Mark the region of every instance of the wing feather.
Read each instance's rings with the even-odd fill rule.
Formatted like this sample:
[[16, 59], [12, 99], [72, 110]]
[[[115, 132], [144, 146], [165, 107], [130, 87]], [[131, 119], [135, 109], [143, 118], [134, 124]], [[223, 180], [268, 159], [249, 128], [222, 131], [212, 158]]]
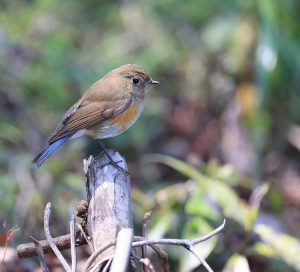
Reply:
[[[130, 98], [129, 99], [125, 99], [114, 101], [114, 103], [108, 102], [91, 102], [80, 100], [72, 107], [66, 113], [56, 129], [54, 133], [48, 141], [49, 144], [53, 142], [58, 139], [67, 135], [73, 134], [83, 129], [89, 128], [104, 121], [117, 116], [127, 110], [130, 106], [134, 99]], [[105, 112], [111, 112], [111, 116], [107, 116]]]

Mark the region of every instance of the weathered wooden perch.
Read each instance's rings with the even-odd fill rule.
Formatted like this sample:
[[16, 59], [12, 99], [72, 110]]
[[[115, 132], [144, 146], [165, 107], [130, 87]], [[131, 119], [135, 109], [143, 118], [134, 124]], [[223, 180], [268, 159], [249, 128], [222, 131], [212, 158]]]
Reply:
[[[130, 181], [127, 172], [127, 166], [123, 157], [121, 157], [119, 153], [111, 149], [106, 149], [111, 158], [121, 167], [126, 171], [123, 171], [113, 166], [110, 162], [107, 156], [103, 153], [97, 157], [90, 156], [89, 159], [84, 161], [84, 169], [87, 180], [86, 181], [86, 186], [88, 202], [87, 224], [86, 229], [89, 235], [94, 250], [110, 242], [115, 242], [118, 232], [123, 228], [132, 228], [131, 198], [130, 197]], [[112, 254], [114, 250], [113, 246], [98, 256], [96, 260], [100, 260]]]
[[[123, 157], [117, 152], [112, 149], [106, 149], [109, 155], [122, 169], [117, 168], [111, 164], [107, 156], [104, 152], [97, 156], [90, 156], [88, 160], [84, 160], [84, 170], [86, 177], [86, 187], [88, 204], [87, 221], [85, 227], [94, 250], [109, 242], [115, 242], [117, 237], [118, 231], [124, 228], [132, 228], [131, 200], [130, 195], [130, 181], [127, 172], [127, 166]], [[19, 257], [24, 258], [37, 255], [36, 248], [34, 243], [26, 243], [18, 246], [17, 250]], [[70, 233], [52, 240], [58, 247], [58, 249], [63, 250], [70, 248]], [[45, 254], [52, 250], [51, 249], [47, 240], [39, 241]], [[112, 254], [114, 248], [113, 246], [96, 258], [96, 261]], [[86, 241], [79, 235], [76, 241], [76, 246], [86, 244]], [[82, 211], [77, 212], [82, 213]]]

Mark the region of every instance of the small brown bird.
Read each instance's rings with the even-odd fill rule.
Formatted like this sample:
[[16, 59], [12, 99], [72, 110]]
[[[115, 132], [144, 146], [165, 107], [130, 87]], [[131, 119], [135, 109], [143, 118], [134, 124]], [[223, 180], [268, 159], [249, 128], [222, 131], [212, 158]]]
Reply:
[[92, 84], [79, 101], [72, 106], [65, 114], [48, 142], [48, 146], [46, 147], [34, 158], [33, 162], [39, 167], [52, 154], [64, 144], [67, 140], [87, 134], [95, 139], [102, 139], [119, 135], [133, 125], [143, 111], [145, 94], [149, 86], [160, 82], [152, 80], [142, 67], [134, 64], [126, 64], [108, 73], [104, 77]]

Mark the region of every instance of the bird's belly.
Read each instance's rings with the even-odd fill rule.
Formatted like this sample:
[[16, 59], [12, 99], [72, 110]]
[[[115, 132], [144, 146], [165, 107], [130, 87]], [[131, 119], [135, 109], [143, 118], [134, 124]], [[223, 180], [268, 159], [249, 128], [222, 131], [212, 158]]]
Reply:
[[125, 112], [114, 118], [113, 119], [102, 122], [98, 125], [86, 130], [86, 134], [87, 134], [96, 139], [100, 139], [112, 137], [116, 136], [120, 134], [126, 130], [134, 124], [140, 115], [143, 110], [143, 103], [134, 103], [133, 105], [128, 108]]

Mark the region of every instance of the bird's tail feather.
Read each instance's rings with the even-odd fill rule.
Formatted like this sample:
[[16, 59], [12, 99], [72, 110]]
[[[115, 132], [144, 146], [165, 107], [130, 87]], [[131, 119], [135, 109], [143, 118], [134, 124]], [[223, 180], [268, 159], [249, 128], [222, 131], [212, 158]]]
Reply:
[[32, 163], [37, 165], [38, 167], [42, 165], [49, 157], [50, 156], [66, 142], [72, 135], [69, 135], [62, 137], [51, 143], [46, 147], [36, 156], [32, 162]]

